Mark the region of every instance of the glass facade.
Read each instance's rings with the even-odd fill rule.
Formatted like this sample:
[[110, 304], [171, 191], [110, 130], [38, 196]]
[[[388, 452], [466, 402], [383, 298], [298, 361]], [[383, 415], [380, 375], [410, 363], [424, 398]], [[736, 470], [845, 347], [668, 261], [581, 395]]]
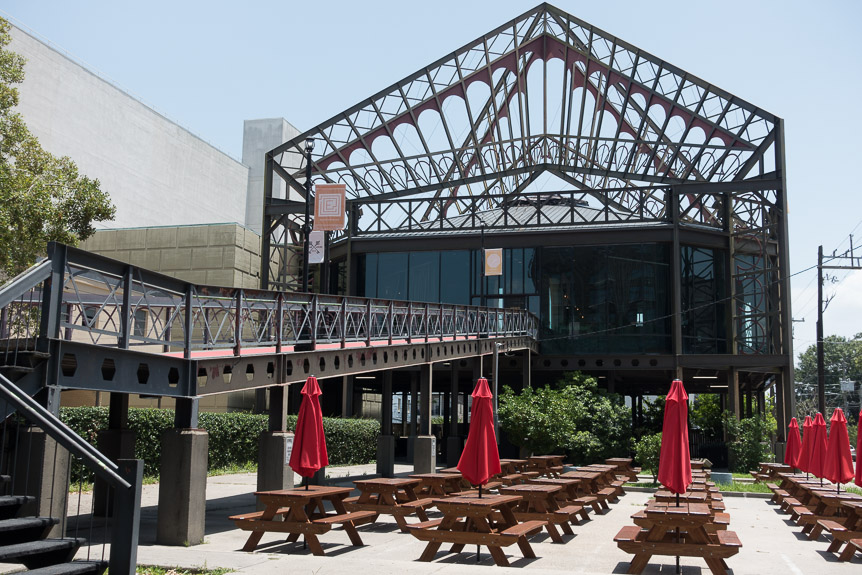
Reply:
[[694, 354], [727, 354], [728, 346], [726, 292], [726, 272], [727, 264], [725, 251], [683, 246], [681, 254], [681, 280], [683, 353]]
[[[519, 307], [529, 309], [541, 319], [541, 354], [557, 355], [620, 353], [625, 354], [672, 354], [671, 244], [641, 244], [503, 249], [503, 276], [484, 277], [480, 250], [369, 253], [358, 255], [358, 296], [481, 306], [483, 299], [488, 307]], [[682, 302], [683, 353], [700, 354], [728, 353], [727, 251], [682, 246], [680, 292]]]
[[669, 286], [670, 276], [669, 246], [657, 244], [546, 248], [542, 249], [541, 282], [541, 299], [542, 353], [550, 354], [641, 353], [670, 353], [671, 349], [670, 294]]

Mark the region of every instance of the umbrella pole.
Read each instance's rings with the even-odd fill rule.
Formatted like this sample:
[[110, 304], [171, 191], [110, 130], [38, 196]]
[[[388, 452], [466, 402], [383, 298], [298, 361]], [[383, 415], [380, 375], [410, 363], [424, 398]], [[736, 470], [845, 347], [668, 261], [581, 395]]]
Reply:
[[482, 486], [481, 484], [479, 485], [478, 498], [482, 498]]
[[[680, 561], [680, 557], [678, 554], [676, 557], [676, 573], [679, 574], [681, 573]], [[680, 535], [679, 527], [676, 528], [676, 534], [677, 544], [681, 543], [680, 542]], [[677, 492], [676, 497], [676, 506], [679, 507], [679, 495]]]

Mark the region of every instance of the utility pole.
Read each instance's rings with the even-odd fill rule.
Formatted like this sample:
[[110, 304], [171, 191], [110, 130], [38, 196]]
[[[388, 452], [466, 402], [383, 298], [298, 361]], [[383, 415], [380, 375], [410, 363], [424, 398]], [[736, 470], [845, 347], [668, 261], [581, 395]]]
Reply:
[[857, 270], [862, 269], [862, 258], [856, 258], [854, 253], [853, 236], [850, 234], [850, 248], [841, 254], [834, 252], [826, 261], [832, 265], [824, 265], [823, 247], [819, 245], [818, 252], [818, 313], [816, 327], [816, 346], [818, 390], [818, 409], [821, 413], [826, 414], [825, 395], [824, 335], [823, 324], [823, 313], [834, 296], [830, 297], [824, 302], [823, 295], [823, 269]]

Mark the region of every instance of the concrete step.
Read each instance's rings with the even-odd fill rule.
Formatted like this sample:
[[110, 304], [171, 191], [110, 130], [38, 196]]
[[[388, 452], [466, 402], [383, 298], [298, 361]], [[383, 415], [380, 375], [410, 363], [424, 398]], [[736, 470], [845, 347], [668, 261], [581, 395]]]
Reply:
[[29, 569], [45, 567], [71, 561], [76, 551], [86, 541], [78, 538], [67, 538], [63, 539], [47, 539], [10, 545], [0, 546], [0, 563], [20, 563]]
[[15, 518], [0, 520], [0, 545], [9, 545], [42, 539], [46, 537], [51, 528], [59, 522], [57, 519], [48, 517], [27, 517], [25, 518]]
[[71, 562], [58, 564], [27, 571], [27, 575], [101, 575], [106, 569], [109, 563], [102, 561], [73, 561]]

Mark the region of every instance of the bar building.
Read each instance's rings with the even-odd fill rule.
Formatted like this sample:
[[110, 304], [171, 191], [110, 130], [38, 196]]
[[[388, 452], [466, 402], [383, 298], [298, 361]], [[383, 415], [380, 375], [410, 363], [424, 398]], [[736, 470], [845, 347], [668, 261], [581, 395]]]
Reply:
[[[636, 418], [643, 395], [666, 393], [672, 379], [681, 376], [689, 393], [721, 393], [727, 408], [738, 414], [764, 408], [766, 391], [774, 390], [780, 442], [794, 407], [784, 131], [782, 119], [548, 4], [542, 4], [266, 153], [261, 287], [294, 291], [301, 284], [307, 161], [311, 161], [311, 183], [344, 183], [347, 195], [347, 229], [329, 234], [329, 265], [312, 267], [312, 285], [322, 292], [390, 299], [525, 308], [540, 319], [538, 354], [500, 352], [499, 383], [516, 387], [553, 381], [566, 371], [579, 370], [595, 375], [608, 390], [630, 396]], [[393, 394], [415, 394], [418, 374], [405, 369], [354, 382], [343, 407], [355, 413], [357, 401], [381, 401], [384, 414]], [[445, 405], [452, 414], [479, 374], [494, 369], [485, 361], [438, 362], [433, 365], [434, 390], [446, 389]], [[503, 276], [484, 277], [482, 272], [482, 248], [503, 248]], [[457, 434], [447, 415], [446, 434]]]

